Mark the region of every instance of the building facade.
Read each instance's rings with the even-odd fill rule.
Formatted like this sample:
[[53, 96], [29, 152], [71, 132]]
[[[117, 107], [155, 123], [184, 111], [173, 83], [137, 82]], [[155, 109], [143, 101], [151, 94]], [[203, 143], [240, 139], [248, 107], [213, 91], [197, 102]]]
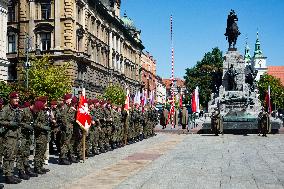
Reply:
[[156, 86], [156, 103], [159, 104], [165, 104], [166, 102], [166, 96], [167, 92], [166, 90], [166, 86], [163, 82], [162, 78], [158, 76], [157, 75]]
[[284, 86], [284, 66], [268, 66], [268, 70], [267, 74], [270, 75], [274, 76], [275, 77], [280, 79], [282, 85]]
[[141, 57], [142, 71], [142, 84], [144, 88], [144, 91], [146, 91], [147, 97], [148, 98], [150, 97], [150, 93], [153, 91], [154, 98], [156, 101], [156, 92], [157, 88], [156, 81], [157, 81], [156, 76], [156, 61], [153, 57], [149, 52], [143, 52]]
[[0, 81], [7, 81], [8, 79], [8, 67], [9, 63], [6, 56], [7, 42], [7, 22], [8, 4], [8, 0], [0, 0], [0, 26], [2, 27], [0, 30]]
[[[82, 88], [86, 88], [86, 92], [87, 96], [92, 97], [103, 93], [104, 89], [111, 84], [117, 84], [123, 87], [128, 86], [131, 92], [141, 87], [141, 55], [144, 48], [140, 39], [140, 33], [131, 21], [127, 16], [120, 17], [120, 0], [36, 0], [32, 1], [10, 0], [8, 6], [8, 49], [7, 56], [11, 62], [9, 69], [10, 79], [17, 80], [17, 72], [16, 70], [19, 65], [19, 59], [24, 58], [27, 48], [32, 55], [40, 50], [41, 54], [49, 54], [53, 64], [58, 65], [68, 62], [71, 64], [69, 71], [73, 84], [73, 93], [77, 94]], [[29, 43], [29, 48], [26, 47]]]
[[172, 86], [172, 80], [170, 79], [163, 79], [163, 82], [166, 87], [166, 99], [168, 100], [172, 98], [172, 94], [171, 91], [173, 88], [174, 97], [176, 102], [179, 102], [179, 98], [180, 100], [181, 96], [184, 96], [186, 92], [185, 81], [179, 78], [174, 78], [173, 87]]

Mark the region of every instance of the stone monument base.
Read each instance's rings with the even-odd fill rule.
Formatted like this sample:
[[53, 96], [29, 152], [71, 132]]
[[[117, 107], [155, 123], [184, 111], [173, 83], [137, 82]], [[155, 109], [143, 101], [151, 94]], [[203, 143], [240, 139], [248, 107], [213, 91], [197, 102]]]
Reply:
[[[254, 134], [258, 133], [258, 123], [257, 119], [248, 119], [250, 120], [231, 121], [224, 121], [223, 123], [224, 133], [227, 134], [245, 133], [248, 134]], [[271, 133], [278, 133], [279, 130], [282, 126], [282, 122], [278, 120], [272, 119], [271, 122]], [[200, 129], [199, 134], [206, 133], [211, 133], [213, 134], [211, 130], [211, 122], [210, 120], [206, 120], [203, 124], [203, 126], [201, 130]]]

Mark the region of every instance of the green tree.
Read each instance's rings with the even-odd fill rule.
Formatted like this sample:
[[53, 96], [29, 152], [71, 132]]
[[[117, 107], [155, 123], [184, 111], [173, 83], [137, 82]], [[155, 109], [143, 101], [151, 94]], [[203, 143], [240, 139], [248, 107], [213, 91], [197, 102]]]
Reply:
[[218, 47], [214, 47], [211, 52], [206, 52], [202, 60], [197, 62], [197, 64], [192, 68], [187, 68], [186, 71], [184, 78], [186, 87], [189, 92], [189, 96], [186, 98], [190, 98], [192, 96], [190, 96], [193, 91], [198, 85], [199, 89], [199, 97], [200, 105], [203, 107], [207, 107], [207, 105], [210, 99], [212, 91], [213, 92], [217, 92], [217, 91], [219, 87], [222, 83], [222, 72], [223, 58], [222, 53], [219, 49]]
[[30, 98], [34, 98], [37, 96], [48, 96], [49, 100], [54, 99], [58, 99], [62, 97], [66, 93], [71, 92], [71, 79], [68, 73], [68, 69], [71, 65], [69, 63], [65, 63], [60, 65], [56, 65], [49, 61], [49, 56], [46, 55], [41, 58], [32, 58], [30, 64], [31, 62], [31, 67], [27, 70], [22, 68], [20, 76], [22, 81], [25, 80], [26, 73], [28, 70], [28, 75], [29, 87], [27, 91], [29, 91], [28, 95]]
[[112, 86], [108, 86], [105, 90], [104, 95], [103, 95], [105, 99], [110, 100], [112, 104], [121, 105], [123, 105], [125, 102], [126, 97], [126, 93], [122, 87], [117, 85], [110, 85]]
[[272, 108], [273, 109], [277, 108], [277, 109], [281, 108], [282, 110], [284, 107], [284, 87], [281, 83], [280, 79], [277, 78], [271, 75], [265, 74], [260, 78], [259, 82], [258, 80], [259, 98], [264, 106], [265, 106], [265, 98], [268, 88], [269, 85], [270, 87], [270, 92]]

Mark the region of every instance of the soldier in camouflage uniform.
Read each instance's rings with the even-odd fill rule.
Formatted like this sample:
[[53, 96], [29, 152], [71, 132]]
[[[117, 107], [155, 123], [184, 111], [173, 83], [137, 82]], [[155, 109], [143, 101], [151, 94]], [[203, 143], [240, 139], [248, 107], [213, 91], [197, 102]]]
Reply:
[[222, 125], [221, 120], [222, 118], [218, 108], [213, 109], [216, 111], [212, 112], [211, 119], [211, 129], [215, 135], [216, 136], [218, 136], [221, 131], [221, 133], [224, 131], [220, 130], [221, 128], [221, 123]]
[[95, 133], [94, 135], [95, 130], [95, 126], [94, 121], [95, 117], [94, 113], [95, 115], [95, 110], [94, 101], [90, 100], [88, 102], [90, 114], [92, 118], [92, 123], [90, 128], [89, 129], [88, 134], [86, 138], [86, 156], [89, 157], [93, 156], [94, 154], [93, 155], [93, 150], [95, 146], [94, 142], [96, 141], [94, 141]]
[[129, 137], [128, 135], [129, 144], [131, 144], [137, 141], [134, 140], [135, 136], [135, 126], [136, 122], [137, 112], [135, 109], [133, 104], [132, 103], [131, 108], [129, 115], [129, 131], [128, 129]]
[[93, 101], [95, 108], [94, 106], [93, 113], [93, 117], [92, 121], [93, 120], [92, 124], [95, 126], [93, 126], [94, 128], [94, 138], [92, 151], [93, 155], [99, 155], [99, 149], [101, 146], [99, 143], [100, 134], [101, 130], [100, 116], [99, 104], [99, 100], [95, 99]]
[[71, 141], [71, 139], [73, 135], [73, 125], [75, 121], [76, 109], [76, 108], [71, 105], [72, 99], [72, 94], [66, 94], [64, 97], [65, 104], [60, 108], [58, 109], [56, 114], [58, 120], [60, 124], [61, 135], [60, 146], [60, 153], [59, 164], [62, 165], [69, 165], [73, 162], [75, 163], [79, 162], [75, 159], [73, 152], [73, 147]]
[[121, 113], [121, 121], [122, 119], [121, 123], [122, 122], [123, 131], [122, 135], [123, 133], [123, 145], [127, 145], [128, 141], [127, 143], [129, 136], [128, 138], [129, 134], [129, 118], [128, 113], [124, 108], [124, 106]]
[[21, 179], [28, 180], [30, 176], [31, 177], [35, 177], [39, 176], [36, 173], [32, 172], [30, 165], [29, 166], [30, 147], [33, 143], [32, 139], [34, 127], [33, 122], [33, 108], [35, 107], [28, 102], [25, 102], [24, 105], [23, 110], [22, 108], [23, 113], [21, 125], [21, 129], [20, 142], [21, 146], [18, 149], [17, 163], [17, 167], [19, 171], [19, 176]]
[[[55, 121], [54, 124], [53, 122], [51, 125], [50, 139], [49, 144], [49, 150], [50, 154], [55, 154], [54, 144], [56, 144], [56, 139], [57, 133], [59, 130], [58, 126]], [[51, 111], [54, 116], [54, 118], [56, 121], [56, 113], [57, 105], [57, 101], [54, 101], [54, 100], [50, 102], [50, 107]], [[59, 147], [60, 146], [56, 145], [57, 149], [57, 153], [60, 153], [58, 152]]]
[[100, 102], [100, 107], [98, 107], [97, 112], [97, 117], [99, 118], [97, 118], [100, 125], [99, 143], [100, 152], [103, 153], [107, 152], [108, 150], [108, 148], [106, 142], [106, 134], [107, 132], [105, 118], [104, 109], [104, 105], [105, 103], [102, 99]]
[[35, 130], [35, 147], [34, 168], [36, 173], [39, 174], [44, 174], [50, 171], [47, 169], [43, 168], [44, 161], [45, 159], [45, 155], [47, 148], [49, 133], [51, 129], [50, 125], [52, 120], [51, 119], [51, 113], [50, 109], [46, 107], [47, 103], [43, 103], [42, 101], [36, 101], [34, 107], [35, 105], [35, 113], [36, 111], [35, 118], [34, 126]]
[[114, 147], [112, 141], [113, 124], [113, 112], [110, 101], [108, 101], [105, 108], [104, 109], [104, 113], [106, 128], [105, 132], [106, 136], [105, 138], [106, 140], [105, 139], [106, 144], [106, 148], [110, 151], [114, 150], [113, 149], [112, 147]]
[[125, 145], [123, 141], [124, 139], [124, 126], [122, 120], [123, 122], [122, 116], [121, 107], [119, 104], [117, 110], [119, 118], [118, 121], [119, 125], [118, 123], [118, 136], [117, 143], [117, 147], [123, 147]]
[[10, 99], [10, 104], [4, 107], [1, 114], [0, 115], [0, 125], [5, 128], [5, 130], [3, 134], [3, 145], [4, 143], [3, 154], [4, 157], [3, 162], [3, 170], [5, 177], [5, 182], [9, 184], [16, 184], [21, 182], [21, 179], [18, 178], [13, 175], [14, 163], [16, 157], [18, 145], [19, 145], [19, 138], [21, 129], [20, 128], [20, 124], [22, 120], [22, 112], [19, 108], [19, 94], [15, 92], [13, 92], [9, 95]]
[[120, 130], [120, 126], [121, 122], [120, 117], [117, 106], [113, 105], [113, 125], [112, 138], [111, 142], [112, 140], [112, 148], [114, 149], [118, 147], [119, 138]]

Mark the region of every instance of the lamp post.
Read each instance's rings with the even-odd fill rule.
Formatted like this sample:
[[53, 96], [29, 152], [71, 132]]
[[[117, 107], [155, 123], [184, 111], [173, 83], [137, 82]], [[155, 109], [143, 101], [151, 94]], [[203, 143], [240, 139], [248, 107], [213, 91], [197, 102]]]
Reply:
[[[26, 60], [24, 64], [24, 68], [26, 72], [26, 89], [28, 89], [29, 85], [28, 78], [29, 80], [29, 70], [31, 66], [30, 62], [29, 61], [29, 55], [31, 48], [31, 43], [32, 37], [29, 37], [28, 33], [27, 35], [26, 33], [25, 44], [25, 48]], [[36, 44], [35, 54], [40, 56], [41, 52], [37, 45]]]

